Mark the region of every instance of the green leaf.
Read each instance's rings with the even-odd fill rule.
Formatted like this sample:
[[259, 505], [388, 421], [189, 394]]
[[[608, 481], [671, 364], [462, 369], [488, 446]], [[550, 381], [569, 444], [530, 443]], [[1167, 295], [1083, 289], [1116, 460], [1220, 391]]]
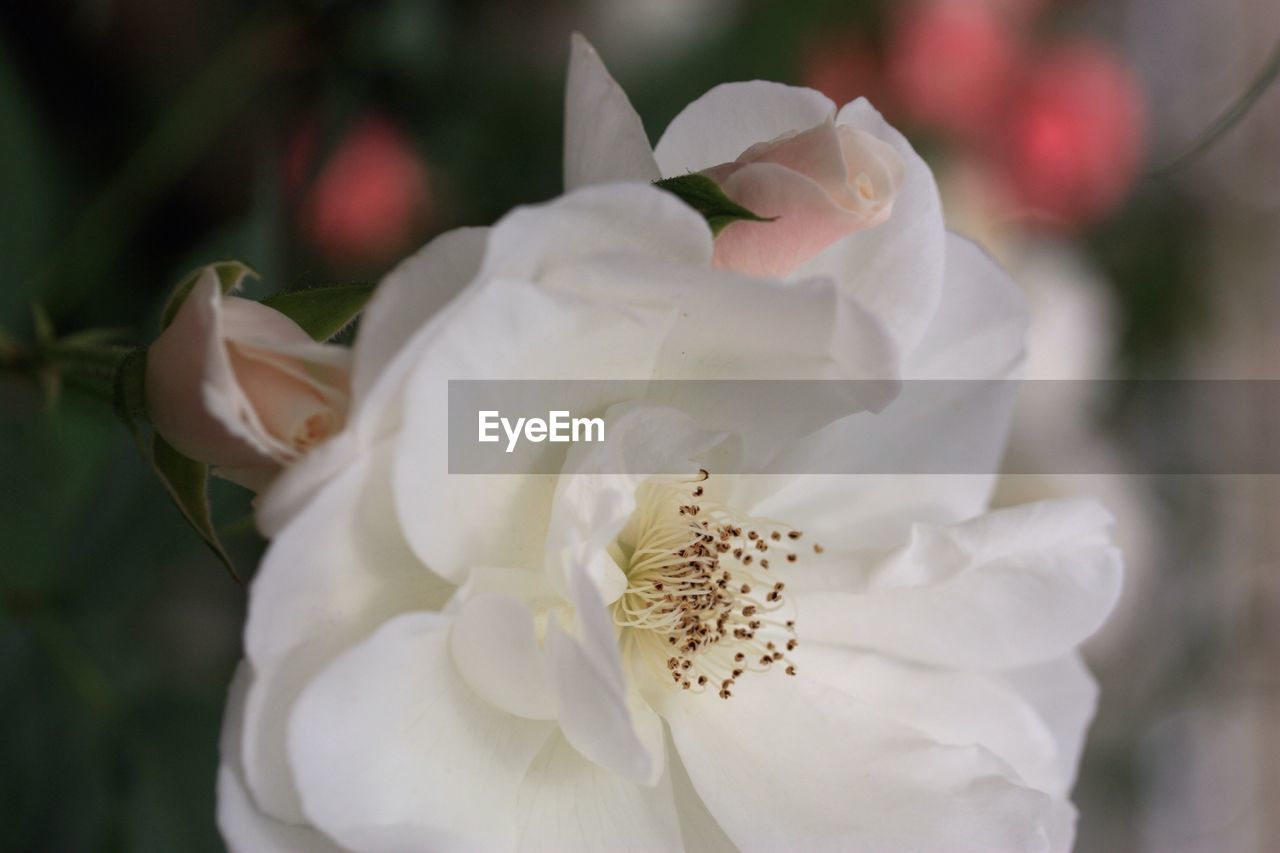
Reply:
[[188, 522], [209, 546], [237, 583], [241, 582], [229, 557], [223, 548], [213, 525], [208, 492], [209, 466], [186, 457], [173, 448], [158, 433], [153, 436], [152, 460], [154, 468], [171, 497]]
[[115, 411], [135, 440], [145, 456], [145, 448], [138, 422], [146, 418], [145, 381], [146, 360], [147, 350], [143, 348], [137, 348], [128, 352], [117, 367], [113, 379], [113, 400]]
[[217, 276], [223, 294], [229, 294], [238, 289], [247, 277], [257, 278], [258, 274], [249, 266], [239, 261], [229, 260], [214, 263], [194, 270], [183, 277], [175, 287], [166, 303], [162, 312], [162, 329], [168, 327], [173, 321], [182, 305], [205, 270], [211, 268]]
[[771, 222], [775, 219], [760, 216], [730, 199], [713, 179], [700, 174], [687, 174], [654, 182], [654, 186], [674, 194], [705, 217], [714, 235], [718, 235], [723, 228], [735, 221]]
[[304, 329], [314, 340], [325, 341], [335, 336], [359, 315], [373, 292], [374, 285], [369, 283], [354, 283], [280, 293], [266, 298], [261, 303], [286, 315]]

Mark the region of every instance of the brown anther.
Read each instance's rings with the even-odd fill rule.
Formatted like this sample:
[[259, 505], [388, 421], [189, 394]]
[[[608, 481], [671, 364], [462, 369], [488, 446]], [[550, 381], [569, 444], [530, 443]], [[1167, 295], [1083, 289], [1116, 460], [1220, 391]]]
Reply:
[[747, 584], [743, 584], [740, 588], [740, 593], [744, 595], [751, 593], [751, 587]]
[[823, 546], [815, 542], [812, 547], [815, 554], [820, 554], [824, 553], [825, 549]]
[[790, 651], [794, 650], [798, 645], [798, 640], [794, 638], [789, 639], [786, 645], [787, 650]]
[[793, 563], [797, 561], [797, 555], [793, 553], [786, 555], [786, 561]]
[[781, 535], [779, 531], [774, 531], [770, 533], [770, 538], [775, 541], [779, 541], [781, 539]]
[[799, 531], [795, 530], [792, 530], [787, 533], [788, 538], [792, 540], [796, 540], [800, 539], [803, 534]]
[[785, 673], [790, 676], [796, 676], [796, 667], [793, 665], [788, 665], [785, 670]]

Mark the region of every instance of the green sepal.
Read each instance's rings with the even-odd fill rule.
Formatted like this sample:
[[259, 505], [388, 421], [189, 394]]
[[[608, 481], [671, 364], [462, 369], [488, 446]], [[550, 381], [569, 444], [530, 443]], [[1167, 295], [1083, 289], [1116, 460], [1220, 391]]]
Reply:
[[181, 279], [172, 292], [163, 309], [161, 319], [161, 329], [167, 328], [173, 321], [177, 313], [204, 271], [211, 268], [217, 276], [223, 295], [237, 291], [246, 278], [259, 278], [258, 273], [247, 265], [239, 261], [229, 260], [217, 262], [193, 270]]
[[146, 456], [145, 441], [138, 422], [146, 420], [147, 414], [145, 394], [146, 348], [138, 347], [127, 352], [117, 367], [113, 378], [112, 397], [113, 406], [117, 415], [124, 424], [138, 445], [141, 452]]
[[348, 284], [320, 287], [275, 294], [262, 300], [263, 304], [289, 317], [315, 340], [323, 342], [333, 338], [354, 320], [364, 308], [374, 289], [374, 285], [370, 283], [354, 283]]
[[152, 444], [152, 462], [155, 470], [165, 488], [189, 524], [201, 537], [237, 583], [241, 582], [232, 562], [221, 544], [212, 520], [208, 490], [209, 466], [191, 459], [178, 452], [156, 432]]
[[704, 216], [714, 236], [719, 234], [726, 226], [736, 221], [770, 222], [777, 218], [763, 217], [731, 200], [713, 179], [701, 174], [687, 174], [654, 182], [654, 186], [672, 193]]

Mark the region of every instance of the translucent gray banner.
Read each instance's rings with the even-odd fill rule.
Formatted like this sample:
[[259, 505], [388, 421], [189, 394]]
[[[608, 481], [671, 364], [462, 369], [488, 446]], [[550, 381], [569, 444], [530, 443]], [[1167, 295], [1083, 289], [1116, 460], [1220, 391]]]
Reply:
[[[1118, 380], [1096, 381], [929, 380], [899, 381], [813, 380], [668, 380], [656, 381], [518, 380], [457, 380], [449, 382], [447, 467], [451, 474], [556, 474], [563, 471], [571, 449], [579, 455], [618, 440], [619, 418], [640, 406], [679, 411], [692, 427], [715, 435], [694, 461], [711, 461], [718, 473], [825, 474], [983, 474], [998, 468], [1007, 474], [1280, 475], [1280, 380]], [[635, 454], [599, 453], [591, 466], [595, 473], [670, 473], [645, 470]], [[1005, 456], [1006, 432], [1016, 405], [1019, 427], [1016, 453]], [[1118, 452], [1097, 454], [1097, 441], [1109, 442]]]

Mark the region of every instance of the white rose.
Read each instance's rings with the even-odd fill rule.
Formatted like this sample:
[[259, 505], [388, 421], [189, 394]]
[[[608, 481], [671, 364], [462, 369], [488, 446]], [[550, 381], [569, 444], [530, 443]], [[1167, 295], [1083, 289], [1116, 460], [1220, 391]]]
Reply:
[[[357, 340], [349, 427], [288, 470], [262, 497], [259, 522], [274, 539], [253, 584], [242, 665], [228, 703], [219, 784], [219, 824], [232, 850], [637, 849], [1066, 850], [1075, 818], [1067, 798], [1095, 690], [1073, 650], [1100, 625], [1116, 596], [1120, 572], [1103, 511], [1086, 502], [1035, 505], [982, 516], [992, 477], [791, 477], [796, 462], [839, 446], [907, 465], [960, 441], [994, 470], [1009, 415], [961, 396], [930, 406], [851, 413], [782, 451], [764, 445], [756, 476], [701, 475], [692, 459], [722, 438], [688, 413], [638, 400], [613, 406], [608, 442], [574, 447], [560, 476], [448, 476], [444, 452], [449, 378], [1004, 378], [1018, 365], [1025, 320], [1015, 289], [977, 249], [943, 233], [934, 185], [918, 156], [864, 104], [839, 115], [893, 148], [905, 165], [903, 185], [886, 222], [837, 242], [787, 279], [759, 279], [712, 267], [713, 241], [705, 222], [673, 196], [637, 183], [581, 188], [547, 205], [515, 210], [493, 228], [446, 233], [382, 282]], [[662, 144], [694, 152], [698, 137], [721, 146], [688, 167], [729, 161], [753, 144], [813, 125], [830, 111], [809, 91], [749, 83], [715, 90], [679, 117]], [[651, 158], [628, 104], [587, 48], [579, 46], [570, 84], [570, 177], [588, 173], [576, 156], [603, 162], [605, 139]], [[595, 142], [573, 128], [577, 99], [592, 100], [601, 120]]]

